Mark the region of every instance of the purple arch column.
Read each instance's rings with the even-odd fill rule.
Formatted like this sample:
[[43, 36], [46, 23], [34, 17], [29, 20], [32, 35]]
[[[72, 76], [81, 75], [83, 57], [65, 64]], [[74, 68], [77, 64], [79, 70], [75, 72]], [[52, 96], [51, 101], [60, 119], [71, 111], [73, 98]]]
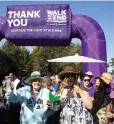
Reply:
[[[79, 38], [82, 42], [82, 55], [85, 56], [93, 58], [102, 60], [107, 62], [106, 49], [106, 43], [104, 34], [102, 29], [96, 21], [89, 17], [84, 15], [72, 15], [72, 37], [74, 37]], [[104, 64], [98, 63], [83, 63], [83, 73], [88, 72], [86, 71], [90, 71], [92, 72], [94, 76], [100, 76], [103, 72], [107, 71], [107, 65], [105, 62]]]
[[2, 40], [2, 38], [5, 38], [5, 32], [6, 20], [6, 16], [0, 16], [0, 40]]

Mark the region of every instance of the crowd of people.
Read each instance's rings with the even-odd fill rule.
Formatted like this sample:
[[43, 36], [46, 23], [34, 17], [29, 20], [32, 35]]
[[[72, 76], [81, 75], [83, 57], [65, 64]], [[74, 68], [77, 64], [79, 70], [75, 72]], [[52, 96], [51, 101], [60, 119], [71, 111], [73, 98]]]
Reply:
[[[112, 74], [108, 72], [104, 72], [101, 76], [97, 77], [94, 76], [90, 70], [81, 76], [80, 73], [75, 72], [75, 70], [70, 66], [66, 66], [63, 71], [59, 72], [58, 75], [54, 76], [41, 76], [41, 73], [38, 71], [32, 72], [30, 77], [25, 80], [25, 85], [21, 85], [21, 81], [18, 79], [12, 74], [8, 75], [10, 76], [4, 77], [6, 78], [3, 82], [3, 90], [5, 101], [4, 103], [6, 107], [9, 111], [9, 113], [11, 116], [10, 120], [10, 124], [114, 124], [114, 90], [113, 86], [114, 84], [113, 80], [113, 76]], [[95, 82], [93, 83], [93, 78], [95, 78]], [[6, 82], [7, 79], [7, 84]]]

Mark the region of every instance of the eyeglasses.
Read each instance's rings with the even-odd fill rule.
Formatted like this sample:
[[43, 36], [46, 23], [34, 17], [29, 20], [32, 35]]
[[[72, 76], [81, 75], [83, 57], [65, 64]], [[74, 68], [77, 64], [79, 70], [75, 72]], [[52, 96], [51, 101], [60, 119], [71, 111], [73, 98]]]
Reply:
[[84, 82], [87, 82], [85, 81], [89, 82], [91, 80], [89, 79], [84, 79]]

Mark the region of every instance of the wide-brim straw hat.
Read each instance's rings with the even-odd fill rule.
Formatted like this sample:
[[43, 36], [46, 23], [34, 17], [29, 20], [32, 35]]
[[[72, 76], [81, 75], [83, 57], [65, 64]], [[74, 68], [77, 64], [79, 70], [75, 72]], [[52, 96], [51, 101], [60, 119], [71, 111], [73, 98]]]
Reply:
[[51, 78], [50, 76], [51, 80], [56, 80], [55, 76], [51, 76]]
[[27, 78], [25, 81], [25, 83], [29, 83], [27, 84], [34, 82], [32, 81], [38, 79], [41, 83], [42, 79], [41, 75], [39, 71], [34, 71], [36, 72], [31, 73], [31, 77]]
[[72, 68], [74, 67], [68, 66], [64, 68], [64, 71], [61, 71], [58, 75], [59, 79], [63, 80], [65, 77], [69, 76], [73, 77], [72, 76], [76, 78], [77, 76], [78, 78], [79, 74], [78, 72], [74, 72], [76, 71]]
[[108, 72], [104, 72], [101, 76], [100, 78], [107, 84], [110, 84], [111, 83], [113, 79], [113, 75], [112, 74]]

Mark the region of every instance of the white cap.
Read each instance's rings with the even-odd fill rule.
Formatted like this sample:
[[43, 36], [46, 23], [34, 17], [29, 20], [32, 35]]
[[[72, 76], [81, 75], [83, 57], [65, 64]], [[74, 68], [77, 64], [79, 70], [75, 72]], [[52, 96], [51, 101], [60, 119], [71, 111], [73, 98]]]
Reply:
[[88, 74], [86, 75], [93, 76], [92, 72], [89, 71], [85, 73]]

